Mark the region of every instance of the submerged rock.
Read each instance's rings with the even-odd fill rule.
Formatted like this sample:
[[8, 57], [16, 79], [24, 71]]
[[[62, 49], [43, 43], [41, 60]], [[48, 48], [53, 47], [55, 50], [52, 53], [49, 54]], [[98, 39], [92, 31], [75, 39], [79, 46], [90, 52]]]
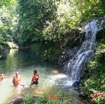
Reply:
[[12, 103], [13, 104], [22, 104], [22, 103], [24, 99], [23, 97], [19, 97], [15, 99]]
[[0, 55], [0, 59], [5, 59], [6, 57], [6, 55]]

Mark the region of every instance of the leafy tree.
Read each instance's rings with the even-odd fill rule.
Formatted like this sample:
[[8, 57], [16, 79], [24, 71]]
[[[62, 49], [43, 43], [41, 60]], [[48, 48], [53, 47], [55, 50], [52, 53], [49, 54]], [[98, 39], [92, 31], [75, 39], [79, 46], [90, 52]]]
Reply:
[[0, 5], [1, 9], [0, 7], [0, 32], [1, 30], [0, 35], [0, 40], [1, 42], [12, 41], [12, 37], [14, 33], [15, 23], [16, 25], [16, 14], [15, 10], [16, 6], [16, 1], [14, 0], [1, 0]]
[[45, 40], [60, 41], [67, 37], [69, 33], [72, 33], [71, 30], [78, 27], [79, 24], [80, 12], [79, 12], [74, 4], [74, 2], [70, 2], [69, 0], [60, 0], [55, 1], [49, 0], [30, 0], [19, 0], [19, 14], [20, 18], [19, 25], [20, 28], [19, 29], [21, 34], [18, 36], [21, 42], [23, 43], [28, 41], [29, 42], [39, 40]]

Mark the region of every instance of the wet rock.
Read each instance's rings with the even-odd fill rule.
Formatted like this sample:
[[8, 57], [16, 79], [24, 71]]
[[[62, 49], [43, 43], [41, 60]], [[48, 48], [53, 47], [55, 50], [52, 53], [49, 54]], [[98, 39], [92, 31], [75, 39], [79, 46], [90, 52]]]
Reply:
[[77, 81], [73, 83], [73, 87], [75, 87], [79, 86], [80, 82], [81, 81]]
[[84, 91], [82, 91], [79, 93], [79, 97], [85, 99], [86, 99], [86, 95], [85, 95]]
[[7, 56], [3, 54], [1, 55], [0, 56], [0, 60], [3, 59], [7, 58], [5, 57]]
[[0, 60], [3, 59], [5, 59], [7, 54], [7, 52], [8, 54], [10, 50], [7, 48], [8, 49], [4, 49], [1, 53], [0, 56]]
[[13, 101], [12, 104], [22, 104], [23, 100], [24, 100], [23, 97], [19, 97]]
[[93, 74], [93, 70], [91, 69], [89, 70], [85, 70], [84, 73], [83, 77], [80, 79], [86, 79], [92, 76]]
[[67, 65], [68, 61], [72, 58], [77, 51], [78, 49], [79, 48], [75, 47], [71, 49], [69, 47], [65, 49], [63, 50], [65, 51], [63, 51], [61, 56], [60, 56], [58, 64], [59, 64], [60, 70], [64, 71], [63, 70], [64, 66]]

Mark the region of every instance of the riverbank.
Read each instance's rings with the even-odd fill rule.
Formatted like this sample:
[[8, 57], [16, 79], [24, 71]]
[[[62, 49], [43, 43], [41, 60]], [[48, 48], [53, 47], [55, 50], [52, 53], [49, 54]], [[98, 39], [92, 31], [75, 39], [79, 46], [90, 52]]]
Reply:
[[[76, 98], [75, 101], [73, 97], [74, 96], [67, 94], [72, 92], [69, 90], [68, 89], [68, 93], [62, 92], [58, 93], [60, 94], [48, 95], [43, 93], [39, 94], [41, 92], [37, 92], [35, 96], [31, 95], [31, 93], [29, 93], [29, 88], [25, 88], [27, 89], [23, 89], [22, 94], [19, 94], [22, 96], [19, 96], [12, 101], [12, 104], [24, 104], [22, 103], [27, 104], [31, 104], [35, 103], [40, 104], [48, 104], [46, 103], [51, 104], [86, 104], [81, 98], [81, 102], [77, 101], [76, 102]], [[24, 90], [26, 94], [27, 92], [27, 94], [24, 95]], [[77, 95], [75, 97], [79, 95], [77, 93]], [[77, 98], [78, 100], [78, 97]]]

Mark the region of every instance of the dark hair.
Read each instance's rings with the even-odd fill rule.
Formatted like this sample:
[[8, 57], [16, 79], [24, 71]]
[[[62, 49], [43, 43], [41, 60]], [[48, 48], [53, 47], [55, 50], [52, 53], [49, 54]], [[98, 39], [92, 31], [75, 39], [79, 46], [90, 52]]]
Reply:
[[37, 72], [37, 70], [34, 70], [34, 74], [38, 73]]

